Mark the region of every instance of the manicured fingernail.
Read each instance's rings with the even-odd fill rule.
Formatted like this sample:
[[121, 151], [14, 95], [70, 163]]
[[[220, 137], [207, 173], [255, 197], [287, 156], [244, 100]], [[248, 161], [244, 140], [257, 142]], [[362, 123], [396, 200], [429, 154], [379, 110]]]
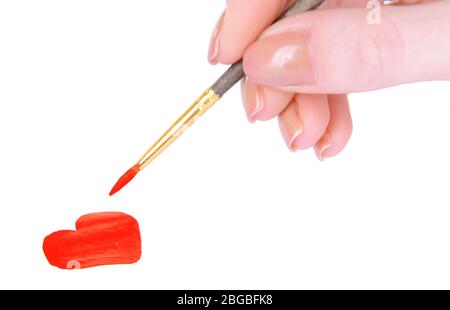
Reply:
[[311, 36], [303, 33], [292, 33], [274, 35], [262, 40], [258, 41], [248, 48], [244, 56], [244, 67], [247, 77], [255, 83], [276, 87], [299, 85], [308, 85], [315, 84], [317, 80], [317, 76], [312, 49]]
[[247, 114], [248, 118], [248, 120], [253, 124], [256, 120], [258, 113], [263, 110], [264, 106], [264, 93], [263, 89], [259, 86], [256, 85], [254, 88], [255, 88], [255, 101], [254, 99], [255, 104], [249, 110]]
[[249, 122], [253, 123], [256, 121], [258, 113], [262, 111], [264, 107], [264, 92], [263, 88], [257, 85], [252, 84], [248, 84], [245, 80], [242, 85], [242, 92], [245, 110]]
[[289, 113], [288, 115], [284, 115], [279, 121], [280, 130], [284, 140], [289, 149], [293, 152], [297, 152], [297, 148], [295, 146], [295, 142], [298, 137], [300, 137], [303, 132], [303, 125], [301, 120], [296, 113]]
[[296, 139], [302, 134], [303, 130], [299, 130], [295, 131], [288, 143], [288, 148], [293, 152], [297, 152], [298, 148], [297, 149], [294, 145]]
[[209, 63], [214, 65], [218, 63], [216, 59], [218, 55], [220, 46], [221, 33], [225, 12], [224, 12], [219, 19], [213, 32], [211, 37], [209, 49], [208, 54], [208, 59]]
[[285, 3], [286, 1], [285, 5], [284, 10], [286, 10], [296, 1], [294, 0], [286, 0]]
[[322, 137], [317, 143], [314, 148], [317, 158], [322, 161], [324, 160], [326, 156], [324, 155], [325, 151], [331, 147], [331, 138], [329, 134], [327, 133], [325, 133]]

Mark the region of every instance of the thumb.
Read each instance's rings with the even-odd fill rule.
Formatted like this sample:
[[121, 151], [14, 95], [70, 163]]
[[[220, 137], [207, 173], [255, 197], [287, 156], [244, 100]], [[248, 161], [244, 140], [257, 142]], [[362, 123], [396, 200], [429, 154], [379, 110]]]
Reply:
[[[244, 55], [244, 69], [249, 80], [258, 84], [306, 93], [345, 93], [372, 90], [398, 84], [430, 80], [450, 80], [450, 22], [450, 1], [446, 1], [410, 6], [377, 6], [375, 1], [369, 1], [375, 6], [370, 9], [360, 8], [333, 9], [303, 13], [279, 22], [267, 30], [260, 39], [248, 48]], [[379, 18], [373, 15], [379, 13]]]

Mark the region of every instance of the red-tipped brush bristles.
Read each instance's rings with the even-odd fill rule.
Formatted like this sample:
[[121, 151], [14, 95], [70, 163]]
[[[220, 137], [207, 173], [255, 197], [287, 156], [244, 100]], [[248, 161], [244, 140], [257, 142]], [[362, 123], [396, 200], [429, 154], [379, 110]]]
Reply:
[[123, 174], [116, 183], [111, 190], [109, 194], [111, 196], [118, 192], [134, 178], [140, 170], [140, 165], [136, 164]]

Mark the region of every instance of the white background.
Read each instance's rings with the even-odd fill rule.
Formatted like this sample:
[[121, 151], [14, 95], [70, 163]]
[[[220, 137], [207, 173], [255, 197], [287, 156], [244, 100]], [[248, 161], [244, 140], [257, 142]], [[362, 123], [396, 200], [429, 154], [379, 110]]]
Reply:
[[[0, 252], [0, 288], [102, 288], [195, 289], [450, 288], [450, 213], [449, 180], [450, 84], [442, 82], [408, 85], [375, 92], [351, 95], [351, 103], [354, 120], [354, 134], [346, 150], [338, 157], [320, 163], [311, 151], [291, 154], [281, 140], [275, 121], [250, 125], [245, 118], [238, 87], [231, 92], [179, 140], [120, 193], [110, 199], [107, 194], [115, 181], [167, 127], [226, 67], [209, 67], [206, 57], [210, 33], [224, 5], [224, 1], [98, 1], [1, 1], [0, 6]], [[73, 271], [61, 270], [48, 265], [42, 250], [43, 237], [54, 231], [73, 228], [76, 219], [85, 213], [117, 210], [132, 214], [140, 223], [143, 242], [143, 258], [135, 265], [109, 266]]]

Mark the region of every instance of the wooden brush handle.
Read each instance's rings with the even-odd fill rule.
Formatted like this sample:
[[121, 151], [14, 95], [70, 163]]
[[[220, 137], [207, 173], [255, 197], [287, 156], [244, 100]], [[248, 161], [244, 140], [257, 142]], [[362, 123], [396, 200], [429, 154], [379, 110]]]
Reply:
[[[212, 90], [220, 97], [221, 97], [231, 88], [244, 77], [243, 64], [241, 59], [239, 61], [230, 66], [228, 70], [211, 86]], [[294, 15], [298, 13], [315, 9], [322, 4], [326, 0], [298, 0], [295, 4], [290, 7], [286, 12], [277, 19], [277, 21], [286, 17]]]

